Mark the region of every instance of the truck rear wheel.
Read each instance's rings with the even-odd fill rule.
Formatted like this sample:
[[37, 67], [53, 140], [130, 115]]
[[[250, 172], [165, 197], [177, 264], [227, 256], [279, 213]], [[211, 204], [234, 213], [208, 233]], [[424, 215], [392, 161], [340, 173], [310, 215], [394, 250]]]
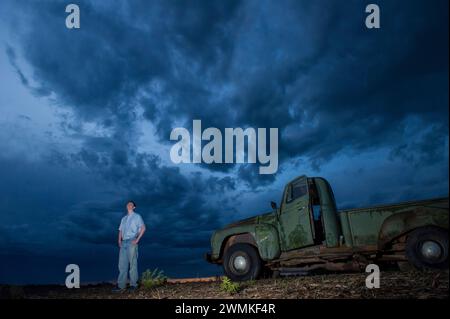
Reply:
[[238, 243], [229, 247], [226, 251], [224, 257], [224, 261], [223, 265], [225, 273], [227, 277], [234, 281], [243, 281], [256, 279], [260, 274], [262, 266], [261, 260], [257, 251], [254, 247], [248, 244]]
[[434, 227], [423, 227], [412, 232], [408, 237], [406, 243], [406, 250], [405, 252], [408, 260], [415, 268], [422, 269], [441, 269], [448, 268], [449, 264], [448, 259], [448, 233], [444, 230]]

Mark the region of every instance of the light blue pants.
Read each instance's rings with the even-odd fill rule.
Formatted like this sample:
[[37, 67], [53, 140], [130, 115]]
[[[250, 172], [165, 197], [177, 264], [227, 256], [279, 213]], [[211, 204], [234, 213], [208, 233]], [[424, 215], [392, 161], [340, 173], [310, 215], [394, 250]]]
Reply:
[[138, 275], [137, 261], [138, 257], [138, 245], [132, 244], [131, 240], [123, 240], [122, 243], [119, 254], [119, 268], [118, 287], [122, 289], [126, 287], [128, 270], [129, 270], [130, 282], [130, 286], [137, 287]]

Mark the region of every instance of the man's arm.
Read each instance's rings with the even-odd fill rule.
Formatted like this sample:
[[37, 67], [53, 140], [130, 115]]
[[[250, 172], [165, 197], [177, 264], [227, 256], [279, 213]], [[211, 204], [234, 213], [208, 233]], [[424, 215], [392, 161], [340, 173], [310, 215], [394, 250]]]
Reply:
[[138, 237], [133, 241], [134, 244], [138, 244], [139, 241], [143, 235], [146, 230], [146, 228], [145, 224], [143, 224], [140, 229]]
[[121, 247], [122, 241], [122, 232], [123, 231], [119, 230], [118, 237], [118, 246]]

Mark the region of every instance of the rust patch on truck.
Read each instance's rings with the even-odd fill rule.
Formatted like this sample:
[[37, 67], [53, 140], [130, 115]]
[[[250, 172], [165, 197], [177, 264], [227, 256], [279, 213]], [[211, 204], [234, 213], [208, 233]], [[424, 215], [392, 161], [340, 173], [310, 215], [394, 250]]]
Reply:
[[244, 233], [242, 234], [234, 235], [230, 237], [229, 237], [224, 246], [223, 249], [222, 255], [225, 253], [228, 248], [234, 244], [239, 243], [244, 243], [252, 245], [256, 247], [258, 247], [254, 238], [250, 233]]

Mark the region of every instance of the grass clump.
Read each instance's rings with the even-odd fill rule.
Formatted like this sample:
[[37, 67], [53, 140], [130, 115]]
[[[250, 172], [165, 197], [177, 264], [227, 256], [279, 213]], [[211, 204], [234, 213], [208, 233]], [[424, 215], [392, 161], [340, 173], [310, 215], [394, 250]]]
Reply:
[[141, 279], [141, 284], [145, 289], [149, 289], [157, 287], [162, 285], [167, 281], [167, 277], [165, 276], [163, 271], [157, 268], [153, 270], [154, 271], [148, 269], [144, 272], [143, 273]]
[[233, 282], [227, 277], [223, 277], [220, 286], [221, 291], [225, 292], [229, 294], [234, 294], [239, 292], [241, 288], [240, 284], [235, 282]]

